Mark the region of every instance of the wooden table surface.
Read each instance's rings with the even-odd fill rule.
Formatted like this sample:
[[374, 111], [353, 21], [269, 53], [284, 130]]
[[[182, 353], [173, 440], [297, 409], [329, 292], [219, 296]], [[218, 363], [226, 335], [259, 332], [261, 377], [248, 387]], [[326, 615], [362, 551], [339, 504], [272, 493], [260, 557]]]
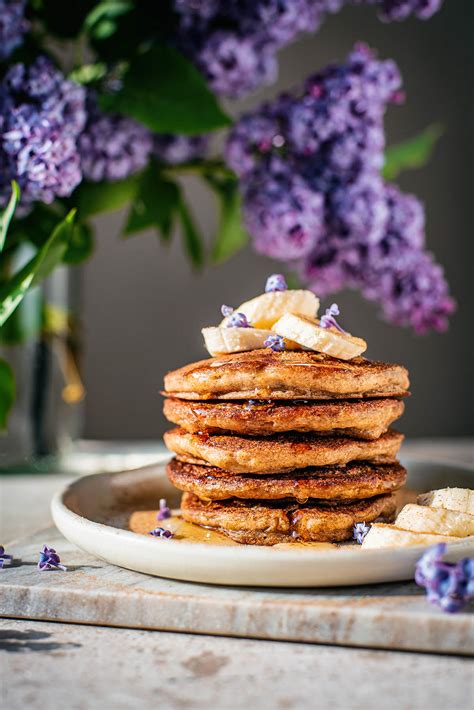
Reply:
[[[268, 708], [391, 709], [424, 710], [451, 707], [472, 707], [474, 692], [473, 663], [471, 659], [450, 656], [323, 646], [275, 641], [264, 641], [148, 631], [5, 619], [0, 621], [0, 690], [4, 707], [9, 710], [90, 709], [119, 710], [152, 703], [162, 708]], [[70, 474], [5, 476], [1, 482], [1, 517], [0, 540], [7, 542], [50, 523], [49, 501], [53, 492], [71, 478]], [[405, 456], [473, 463], [473, 442], [464, 440], [423, 441], [405, 443]]]

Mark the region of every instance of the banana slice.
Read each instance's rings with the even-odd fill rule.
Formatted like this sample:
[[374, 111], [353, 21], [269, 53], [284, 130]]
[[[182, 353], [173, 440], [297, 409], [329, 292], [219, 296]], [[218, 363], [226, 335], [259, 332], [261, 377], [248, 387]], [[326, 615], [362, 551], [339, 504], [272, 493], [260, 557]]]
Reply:
[[367, 343], [363, 340], [341, 332], [334, 328], [322, 328], [317, 320], [293, 313], [285, 313], [273, 326], [272, 330], [279, 335], [292, 340], [302, 346], [318, 352], [324, 353], [343, 360], [349, 360], [363, 353], [367, 347]]
[[395, 547], [406, 547], [420, 545], [429, 545], [436, 544], [440, 542], [460, 542], [463, 538], [445, 535], [429, 534], [413, 532], [399, 528], [395, 525], [377, 523], [372, 525], [362, 544], [362, 549], [390, 548]]
[[[241, 304], [234, 312], [243, 313], [254, 328], [259, 329], [271, 329], [274, 323], [278, 320], [286, 313], [299, 313], [311, 317], [316, 317], [319, 306], [319, 300], [314, 293], [308, 290], [288, 290], [282, 291], [267, 292]], [[228, 318], [225, 318], [220, 324], [221, 327], [227, 324]]]
[[201, 329], [204, 339], [206, 348], [212, 357], [221, 354], [249, 351], [265, 347], [264, 344], [266, 338], [272, 335], [271, 331], [262, 329], [238, 327], [209, 327]]
[[435, 490], [419, 495], [417, 499], [418, 504], [435, 508], [441, 508], [459, 512], [474, 515], [474, 490], [458, 488], [445, 488], [443, 489]]
[[412, 504], [407, 504], [401, 511], [395, 521], [396, 526], [413, 532], [463, 537], [474, 535], [474, 515], [445, 509]]

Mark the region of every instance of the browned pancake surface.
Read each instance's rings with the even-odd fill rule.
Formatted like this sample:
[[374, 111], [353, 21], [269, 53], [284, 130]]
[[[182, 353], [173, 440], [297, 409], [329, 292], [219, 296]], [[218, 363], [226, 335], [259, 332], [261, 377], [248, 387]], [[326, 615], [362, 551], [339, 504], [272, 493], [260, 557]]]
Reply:
[[381, 516], [385, 520], [393, 519], [395, 512], [395, 501], [393, 495], [383, 495], [369, 500], [346, 503], [319, 503], [310, 502], [302, 505], [284, 501], [276, 503], [234, 500], [206, 503], [191, 493], [183, 493], [181, 508], [183, 518], [187, 521], [218, 530], [226, 534], [236, 541], [247, 544], [272, 545], [283, 542], [315, 541], [326, 542], [336, 542], [351, 539], [355, 522], [372, 522]]
[[319, 353], [304, 351], [292, 351], [274, 352], [269, 348], [211, 358], [187, 365], [165, 375], [165, 394], [184, 399], [323, 399], [398, 396], [406, 394], [409, 383], [407, 370], [402, 366], [371, 361], [361, 357], [344, 361]]
[[258, 438], [222, 435], [191, 434], [180, 428], [175, 428], [165, 433], [164, 438], [167, 447], [176, 454], [180, 460], [190, 463], [207, 464], [234, 473], [256, 473], [267, 474], [285, 472], [312, 466], [328, 466], [358, 460], [380, 463], [394, 462], [404, 436], [400, 433], [390, 430], [375, 440], [363, 440], [346, 437], [323, 437], [313, 434], [288, 433]]
[[189, 432], [222, 433], [227, 431], [250, 436], [264, 436], [288, 431], [337, 433], [368, 439], [376, 439], [397, 419], [403, 414], [404, 405], [402, 401], [390, 398], [327, 402], [239, 401], [235, 402], [221, 401], [204, 402], [167, 398], [164, 403], [164, 415], [168, 420]]
[[244, 474], [231, 474], [218, 468], [186, 463], [174, 459], [167, 465], [167, 474], [171, 482], [180, 490], [193, 493], [202, 499], [213, 500], [222, 500], [232, 498], [266, 500], [276, 500], [292, 498], [302, 501], [309, 499], [352, 500], [364, 499], [395, 491], [403, 485], [406, 479], [406, 471], [399, 463], [385, 464], [352, 463], [338, 467], [309, 468], [285, 474], [268, 475]]

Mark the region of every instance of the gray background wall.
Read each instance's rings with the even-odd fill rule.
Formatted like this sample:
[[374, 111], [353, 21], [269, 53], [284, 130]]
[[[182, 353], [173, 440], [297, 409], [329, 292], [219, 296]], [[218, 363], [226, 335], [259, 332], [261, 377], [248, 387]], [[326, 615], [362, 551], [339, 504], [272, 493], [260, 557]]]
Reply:
[[[375, 306], [364, 302], [356, 293], [345, 293], [337, 298], [350, 330], [369, 341], [369, 357], [403, 362], [411, 369], [412, 393], [402, 427], [410, 436], [461, 435], [473, 434], [472, 385], [473, 272], [472, 225], [472, 102], [472, 0], [447, 0], [442, 11], [427, 23], [414, 20], [386, 25], [377, 21], [372, 8], [348, 8], [327, 20], [317, 35], [307, 37], [280, 53], [280, 75], [278, 84], [229, 109], [235, 114], [282, 89], [300, 83], [304, 77], [333, 60], [342, 60], [355, 41], [362, 39], [378, 49], [382, 57], [393, 57], [401, 67], [408, 99], [404, 106], [390, 108], [386, 120], [388, 143], [410, 137], [433, 121], [442, 123], [446, 132], [429, 167], [403, 175], [399, 181], [402, 188], [418, 195], [427, 205], [427, 242], [445, 268], [459, 307], [448, 334], [416, 337], [409, 331], [387, 325], [378, 319]], [[200, 328], [218, 321], [220, 303], [237, 303], [260, 292], [267, 275], [281, 268], [249, 248], [221, 267], [208, 267], [201, 274], [193, 274], [182, 252], [180, 235], [176, 233], [170, 249], [162, 246], [152, 231], [122, 242], [117, 238], [123, 215], [115, 213], [97, 221], [98, 247], [84, 274], [84, 310], [86, 335], [85, 378], [87, 387], [85, 436], [96, 438], [159, 438], [167, 425], [161, 415], [160, 387], [165, 371], [206, 355], [201, 343]], [[215, 222], [214, 200], [198, 182], [185, 183], [197, 218], [205, 234], [211, 239]]]

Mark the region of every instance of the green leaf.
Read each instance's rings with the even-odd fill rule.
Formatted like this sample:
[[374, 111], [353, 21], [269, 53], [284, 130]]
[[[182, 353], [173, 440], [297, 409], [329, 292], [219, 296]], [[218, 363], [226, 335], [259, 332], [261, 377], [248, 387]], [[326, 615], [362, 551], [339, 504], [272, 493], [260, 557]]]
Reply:
[[126, 237], [151, 227], [156, 227], [165, 240], [169, 239], [175, 214], [177, 210], [180, 197], [178, 188], [176, 184], [164, 178], [155, 163], [151, 163], [141, 177], [138, 189], [130, 211], [124, 233]]
[[201, 236], [195, 224], [192, 216], [184, 200], [181, 195], [178, 207], [178, 212], [181, 222], [184, 241], [184, 246], [193, 266], [198, 268], [203, 265], [204, 256]]
[[13, 371], [9, 364], [4, 360], [0, 358], [0, 430], [5, 430], [7, 422], [8, 415], [15, 399], [15, 385]]
[[69, 75], [69, 78], [73, 81], [82, 85], [87, 85], [91, 83], [96, 82], [103, 78], [107, 72], [107, 65], [103, 62], [95, 62], [97, 63], [85, 64], [75, 68]]
[[104, 39], [110, 37], [117, 29], [116, 19], [129, 12], [133, 9], [133, 3], [126, 0], [103, 0], [91, 10], [85, 19], [84, 24], [84, 29], [93, 37], [99, 39]]
[[155, 132], [169, 133], [196, 134], [209, 131], [229, 125], [231, 121], [222, 110], [197, 69], [175, 49], [162, 45], [156, 45], [132, 59], [129, 69], [124, 78], [122, 90], [114, 94], [102, 95], [100, 102], [104, 110], [113, 111], [133, 117]]
[[105, 212], [117, 210], [135, 198], [139, 183], [139, 173], [123, 180], [112, 182], [103, 182], [97, 183], [87, 182], [83, 182], [74, 193], [72, 199], [77, 208], [80, 219], [84, 220], [94, 215]]
[[220, 220], [215, 241], [212, 250], [211, 258], [214, 263], [218, 264], [228, 259], [245, 246], [248, 241], [249, 236], [242, 224], [241, 205], [241, 201], [237, 183], [233, 180], [229, 180], [219, 184], [214, 181], [209, 181], [216, 191], [220, 199]]
[[3, 345], [12, 346], [22, 344], [39, 333], [42, 329], [43, 317], [43, 297], [40, 289], [33, 289], [24, 295], [26, 296], [4, 324], [0, 328], [0, 343]]
[[382, 172], [385, 179], [392, 180], [396, 178], [402, 170], [419, 168], [424, 166], [430, 158], [436, 144], [443, 132], [442, 127], [437, 124], [433, 124], [414, 137], [391, 147], [387, 148], [385, 155], [385, 163]]
[[12, 181], [12, 192], [8, 203], [4, 211], [0, 215], [0, 252], [2, 252], [4, 246], [7, 233], [9, 226], [14, 214], [17, 205], [20, 198], [20, 190], [16, 181]]
[[35, 286], [48, 276], [51, 272], [62, 260], [71, 236], [75, 214], [76, 210], [71, 210], [64, 220], [58, 224], [48, 240], [32, 259], [16, 274], [0, 288], [0, 327], [4, 324], [24, 298], [29, 289]]
[[73, 226], [70, 240], [63, 258], [63, 262], [67, 264], [77, 264], [87, 259], [92, 254], [94, 247], [94, 236], [92, 228], [88, 224], [82, 223], [72, 225]]

